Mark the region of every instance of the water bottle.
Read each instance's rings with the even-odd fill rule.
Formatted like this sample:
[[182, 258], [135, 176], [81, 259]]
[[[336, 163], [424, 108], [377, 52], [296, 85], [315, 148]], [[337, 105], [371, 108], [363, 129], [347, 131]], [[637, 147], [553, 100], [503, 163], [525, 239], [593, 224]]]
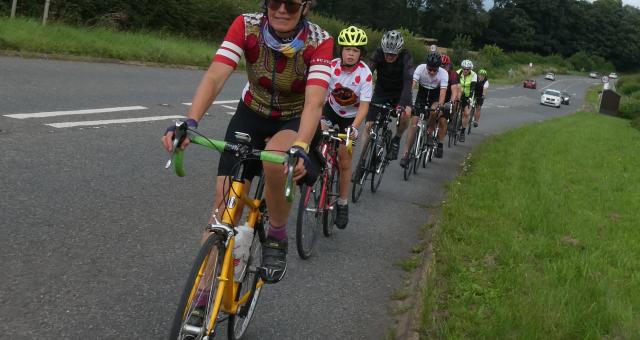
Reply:
[[249, 253], [252, 240], [252, 229], [245, 224], [236, 228], [237, 234], [235, 237], [233, 253], [234, 273], [234, 280], [237, 282], [241, 282], [245, 271], [247, 262], [249, 257]]

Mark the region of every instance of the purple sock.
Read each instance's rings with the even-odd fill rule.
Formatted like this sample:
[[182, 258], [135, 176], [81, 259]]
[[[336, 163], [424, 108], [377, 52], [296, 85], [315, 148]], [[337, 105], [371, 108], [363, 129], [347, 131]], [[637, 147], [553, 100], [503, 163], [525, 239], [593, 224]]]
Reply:
[[277, 227], [270, 225], [270, 227], [268, 231], [267, 236], [277, 240], [280, 241], [286, 239], [287, 235], [286, 230], [286, 225], [281, 226]]

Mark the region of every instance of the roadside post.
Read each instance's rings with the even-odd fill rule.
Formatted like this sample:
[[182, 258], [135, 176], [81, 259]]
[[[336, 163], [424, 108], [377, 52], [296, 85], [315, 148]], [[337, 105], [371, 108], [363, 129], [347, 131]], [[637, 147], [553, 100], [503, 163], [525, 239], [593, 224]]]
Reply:
[[10, 17], [11, 19], [15, 18], [16, 9], [17, 5], [17, 0], [13, 0], [12, 3], [11, 11], [11, 15]]
[[47, 20], [49, 11], [50, 0], [45, 0], [45, 5], [44, 10], [42, 26], [46, 25]]

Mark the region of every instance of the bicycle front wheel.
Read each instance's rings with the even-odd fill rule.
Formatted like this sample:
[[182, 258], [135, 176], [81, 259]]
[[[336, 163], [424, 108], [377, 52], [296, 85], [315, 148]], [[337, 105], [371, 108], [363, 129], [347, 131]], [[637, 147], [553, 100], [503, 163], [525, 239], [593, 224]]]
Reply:
[[[222, 269], [226, 249], [223, 235], [212, 234], [207, 239], [199, 251], [186, 284], [176, 311], [169, 338], [183, 340], [202, 339], [209, 336], [207, 329], [214, 329], [216, 325], [208, 325], [212, 315], [219, 312], [221, 301], [215, 301], [219, 287], [219, 279]], [[214, 315], [213, 320], [217, 322], [217, 315]]]
[[334, 166], [333, 169], [327, 178], [325, 186], [325, 201], [323, 204], [324, 208], [323, 219], [323, 232], [326, 237], [332, 236], [337, 212], [335, 206], [339, 197], [339, 187], [340, 173]]
[[387, 159], [387, 150], [390, 145], [391, 141], [391, 133], [388, 129], [380, 133], [382, 139], [377, 141], [379, 143], [376, 148], [375, 151], [378, 156], [374, 162], [373, 173], [371, 180], [371, 190], [374, 194], [378, 189], [380, 185], [387, 166], [389, 162]]
[[424, 132], [423, 128], [419, 127], [416, 135], [414, 157], [412, 164], [413, 172], [414, 174], [418, 174], [417, 173], [421, 159], [424, 157], [423, 146]]
[[[228, 339], [233, 340], [240, 339], [245, 333], [253, 315], [263, 286], [260, 284], [257, 285], [254, 293], [250, 300], [239, 306], [237, 313], [229, 316], [228, 323]], [[258, 232], [254, 232], [253, 238], [246, 266], [246, 273], [240, 285], [238, 296], [240, 298], [250, 293], [257, 274], [256, 270], [249, 270], [249, 268], [254, 269], [262, 265], [262, 245]]]
[[320, 207], [320, 198], [322, 180], [318, 180], [313, 186], [307, 186], [306, 184], [302, 186], [296, 225], [296, 238], [297, 252], [302, 259], [307, 259], [312, 255], [316, 242], [322, 220], [322, 213]]
[[367, 144], [363, 150], [357, 165], [356, 171], [354, 171], [354, 178], [352, 186], [352, 202], [356, 203], [358, 200], [362, 192], [364, 183], [366, 179], [369, 164], [373, 153], [373, 149], [375, 145], [375, 140], [370, 138]]

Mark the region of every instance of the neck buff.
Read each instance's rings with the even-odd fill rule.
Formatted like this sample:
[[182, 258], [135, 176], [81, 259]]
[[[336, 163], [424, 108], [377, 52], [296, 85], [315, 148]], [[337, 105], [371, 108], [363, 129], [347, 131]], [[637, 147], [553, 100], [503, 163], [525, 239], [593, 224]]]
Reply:
[[304, 47], [304, 40], [301, 38], [307, 26], [307, 21], [303, 19], [294, 30], [298, 31], [293, 38], [287, 38], [283, 39], [278, 37], [270, 27], [266, 19], [261, 29], [265, 44], [270, 48], [281, 53], [290, 58], [294, 56], [299, 51]]

